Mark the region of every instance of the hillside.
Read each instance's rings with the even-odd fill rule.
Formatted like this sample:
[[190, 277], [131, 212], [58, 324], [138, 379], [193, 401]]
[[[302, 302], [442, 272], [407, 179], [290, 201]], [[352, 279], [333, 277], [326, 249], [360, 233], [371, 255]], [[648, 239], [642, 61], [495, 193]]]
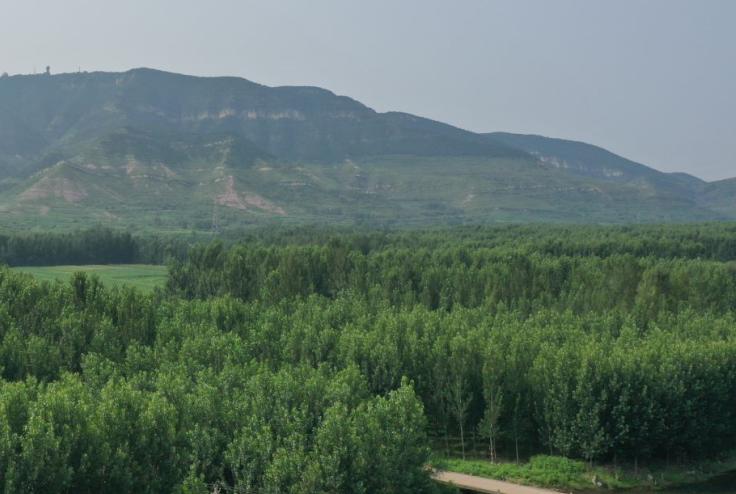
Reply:
[[705, 182], [697, 178], [683, 173], [671, 174], [663, 173], [641, 164], [622, 157], [602, 148], [586, 143], [533, 135], [524, 135], [498, 132], [485, 135], [496, 141], [503, 142], [511, 146], [525, 151], [538, 158], [543, 165], [552, 168], [563, 169], [578, 176], [598, 178], [613, 182], [631, 184], [658, 190], [669, 190], [680, 193], [696, 189]]
[[717, 211], [736, 218], [736, 178], [707, 183], [702, 190], [701, 199], [704, 205], [714, 211]]
[[478, 134], [428, 119], [397, 112], [379, 113], [352, 99], [315, 87], [269, 87], [234, 77], [201, 78], [137, 68], [124, 73], [88, 73], [1, 77], [0, 82], [0, 220], [5, 227], [73, 227], [101, 221], [131, 228], [206, 230], [275, 222], [292, 224], [322, 222], [347, 224], [416, 225], [510, 221], [615, 222], [685, 221], [726, 219], [736, 212], [733, 189], [706, 183], [684, 174], [665, 174], [590, 145], [540, 137], [500, 133]]

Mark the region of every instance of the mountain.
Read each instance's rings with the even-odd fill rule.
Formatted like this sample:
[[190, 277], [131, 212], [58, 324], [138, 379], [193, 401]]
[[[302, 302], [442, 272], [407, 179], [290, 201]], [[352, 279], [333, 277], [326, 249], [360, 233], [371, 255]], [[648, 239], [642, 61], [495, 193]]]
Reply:
[[614, 183], [628, 186], [638, 189], [642, 195], [652, 197], [656, 196], [671, 201], [690, 201], [693, 207], [697, 207], [697, 197], [707, 182], [686, 173], [664, 173], [620, 156], [600, 147], [581, 142], [546, 137], [535, 135], [526, 135], [497, 132], [485, 135], [491, 138], [527, 152], [539, 160], [542, 165], [549, 168], [563, 170], [578, 177], [602, 180], [608, 183]]
[[348, 224], [415, 225], [509, 221], [606, 222], [716, 220], [735, 217], [734, 188], [707, 183], [688, 175], [662, 173], [586, 143], [504, 133], [479, 134], [409, 114], [395, 112], [379, 113], [352, 99], [317, 87], [268, 87], [237, 77], [195, 77], [137, 68], [123, 73], [87, 73], [0, 77], [0, 225], [10, 228], [69, 228], [95, 222], [111, 223], [130, 228], [183, 229], [213, 229], [268, 223], [294, 224], [324, 222]]
[[696, 190], [705, 183], [701, 180], [685, 173], [666, 174], [624, 158], [602, 148], [585, 143], [533, 135], [525, 135], [497, 132], [486, 135], [495, 140], [525, 151], [536, 157], [543, 165], [551, 168], [562, 169], [578, 176], [601, 179], [612, 182], [637, 186], [655, 191], [668, 190], [675, 193], [682, 194]]
[[123, 73], [64, 74], [56, 76], [14, 76], [0, 81], [0, 129], [9, 129], [28, 137], [23, 140], [12, 134], [0, 141], [0, 153], [6, 156], [27, 156], [32, 159], [37, 150], [73, 150], [78, 143], [124, 127], [178, 133], [235, 133], [249, 140], [266, 152], [287, 160], [332, 161], [358, 156], [400, 154], [443, 155], [514, 156], [518, 151], [475, 134], [423, 118], [396, 112], [380, 114], [353, 100], [316, 87], [267, 87], [243, 79], [227, 77], [207, 78], [185, 76], [146, 69], [138, 69]]
[[712, 210], [736, 219], [736, 178], [733, 178], [709, 183], [704, 186], [700, 195], [701, 201], [704, 206]]

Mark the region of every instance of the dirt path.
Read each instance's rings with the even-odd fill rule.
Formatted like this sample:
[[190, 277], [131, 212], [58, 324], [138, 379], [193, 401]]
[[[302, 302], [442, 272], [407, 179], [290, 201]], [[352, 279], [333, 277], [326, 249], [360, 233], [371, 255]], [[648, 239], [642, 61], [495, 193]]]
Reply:
[[432, 474], [432, 478], [439, 482], [447, 484], [452, 484], [459, 488], [487, 494], [560, 494], [556, 491], [533, 487], [525, 486], [517, 484], [458, 473], [438, 470]]

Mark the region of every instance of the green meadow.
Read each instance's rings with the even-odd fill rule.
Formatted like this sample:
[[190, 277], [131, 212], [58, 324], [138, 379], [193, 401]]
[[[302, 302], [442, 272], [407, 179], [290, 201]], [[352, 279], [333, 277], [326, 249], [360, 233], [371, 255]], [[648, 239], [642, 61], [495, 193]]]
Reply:
[[68, 265], [64, 266], [20, 267], [13, 268], [14, 270], [29, 273], [39, 280], [46, 281], [52, 281], [57, 280], [66, 281], [76, 272], [84, 272], [88, 274], [97, 276], [107, 285], [129, 285], [145, 291], [151, 291], [156, 287], [164, 287], [167, 275], [167, 266], [138, 264], [127, 264], [125, 265]]

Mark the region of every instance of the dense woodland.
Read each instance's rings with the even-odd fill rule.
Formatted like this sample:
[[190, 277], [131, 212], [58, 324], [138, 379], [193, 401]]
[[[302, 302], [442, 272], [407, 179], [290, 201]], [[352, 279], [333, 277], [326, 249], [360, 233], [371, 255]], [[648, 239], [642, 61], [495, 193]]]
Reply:
[[[78, 274], [68, 283], [46, 284], [3, 268], [0, 272], [0, 471], [5, 492], [207, 492], [380, 493], [433, 492], [425, 467], [431, 450], [452, 440], [489, 456], [516, 459], [539, 453], [558, 454], [598, 462], [688, 461], [727, 454], [736, 440], [736, 225], [694, 225], [690, 226], [461, 228], [431, 231], [341, 232], [309, 229], [251, 232], [169, 255], [170, 276], [166, 289], [147, 295], [128, 288], [105, 288], [97, 279]], [[23, 237], [29, 253], [39, 250], [30, 239], [64, 245], [56, 236]], [[2, 242], [5, 259], [18, 249], [19, 236], [8, 236]], [[164, 245], [161, 241], [126, 236], [132, 245]]]
[[[280, 228], [255, 228], [248, 230], [228, 230], [218, 234], [218, 239], [228, 246], [239, 242], [262, 246], [317, 245], [338, 242], [350, 249], [366, 253], [387, 249], [405, 248], [409, 249], [422, 248], [432, 250], [451, 246], [467, 249], [500, 249], [522, 254], [538, 253], [556, 256], [589, 256], [606, 257], [616, 254], [629, 254], [638, 257], [675, 258], [700, 258], [724, 261], [736, 260], [736, 225], [723, 222], [698, 225], [575, 226], [512, 225], [501, 227], [456, 227], [452, 229], [408, 230], [365, 230], [352, 228], [306, 227]], [[193, 231], [186, 235], [160, 234], [136, 235], [100, 226], [71, 232], [41, 232], [21, 233], [0, 231], [0, 262], [12, 266], [32, 266], [135, 263], [160, 264], [172, 259], [185, 259], [191, 246], [206, 243], [213, 238], [213, 234]]]
[[0, 234], [0, 261], [10, 266], [29, 266], [103, 264], [150, 263], [163, 262], [165, 246], [159, 247], [163, 242], [158, 239], [143, 239], [135, 238], [129, 233], [98, 227], [81, 231], [65, 233], [8, 233]]

